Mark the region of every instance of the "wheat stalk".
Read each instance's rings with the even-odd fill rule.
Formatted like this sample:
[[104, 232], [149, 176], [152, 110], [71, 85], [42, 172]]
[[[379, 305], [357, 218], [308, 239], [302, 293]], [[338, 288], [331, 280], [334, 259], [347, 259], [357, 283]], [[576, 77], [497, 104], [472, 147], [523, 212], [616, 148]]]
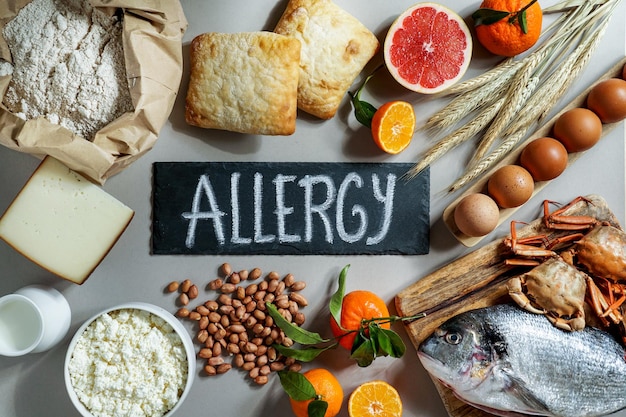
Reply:
[[503, 110], [496, 115], [479, 144], [470, 163], [470, 166], [483, 158], [487, 153], [501, 133], [514, 117], [520, 110], [527, 99], [530, 97], [539, 81], [533, 75], [538, 65], [547, 55], [547, 49], [543, 49], [530, 55], [522, 67], [516, 74], [512, 82], [507, 88]]
[[524, 137], [524, 131], [520, 131], [510, 136], [505, 140], [491, 153], [484, 158], [455, 182], [448, 191], [452, 192], [456, 191], [464, 187], [498, 162], [511, 151], [520, 140]]
[[[483, 74], [449, 89], [440, 95], [457, 95], [454, 99], [439, 112], [431, 117], [422, 128], [434, 131], [438, 129], [448, 130], [476, 112], [481, 123], [459, 128], [438, 141], [411, 170], [407, 175], [414, 176], [451, 149], [466, 141], [487, 128], [465, 173], [451, 186], [450, 191], [458, 190], [479, 176], [513, 149], [531, 127], [546, 116], [587, 63], [605, 31], [610, 13], [621, 0], [565, 0], [547, 9], [543, 13], [565, 12], [540, 34], [547, 38], [534, 52], [519, 60], [510, 58]], [[486, 155], [499, 137], [506, 137], [498, 147]], [[486, 117], [492, 114], [491, 120]], [[497, 107], [498, 111], [492, 112]]]
[[474, 90], [478, 88], [498, 80], [501, 77], [508, 72], [514, 71], [521, 65], [520, 61], [511, 57], [506, 59], [493, 68], [475, 77], [452, 86], [440, 94], [445, 95], [463, 94]]
[[512, 78], [515, 73], [511, 71], [503, 73], [501, 78], [495, 80], [491, 83], [486, 85], [480, 90], [467, 95], [460, 95], [451, 101], [439, 111], [428, 119], [422, 128], [426, 130], [445, 130], [456, 124], [466, 117], [475, 110], [487, 105], [491, 104], [497, 100], [502, 87], [505, 84]]
[[473, 120], [454, 132], [451, 133], [442, 139], [426, 153], [423, 157], [406, 175], [409, 178], [414, 178], [428, 166], [437, 160], [446, 153], [451, 150], [470, 139], [485, 128], [501, 108], [504, 102], [504, 98], [500, 98], [478, 114]]
[[[507, 137], [498, 148], [475, 164], [471, 165], [467, 173], [458, 180], [451, 186], [450, 191], [454, 191], [460, 189], [490, 168], [514, 148], [530, 129], [533, 121], [542, 119], [560, 98], [586, 65], [608, 26], [609, 19], [604, 19], [575, 49], [561, 65], [559, 69], [553, 72], [546, 82], [545, 87], [532, 97], [526, 104], [527, 109], [519, 120], [507, 129], [503, 134]], [[598, 14], [598, 18], [605, 17], [614, 9], [615, 3], [606, 13]], [[587, 26], [592, 26], [595, 22], [595, 18], [588, 22]]]

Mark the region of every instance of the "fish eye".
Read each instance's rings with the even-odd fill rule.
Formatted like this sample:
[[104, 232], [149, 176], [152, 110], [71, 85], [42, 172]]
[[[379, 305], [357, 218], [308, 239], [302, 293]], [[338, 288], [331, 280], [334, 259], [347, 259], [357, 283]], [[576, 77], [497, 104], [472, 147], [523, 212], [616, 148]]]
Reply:
[[444, 337], [446, 342], [451, 345], [455, 345], [459, 344], [462, 340], [462, 336], [458, 333], [453, 332], [455, 333], [447, 333]]

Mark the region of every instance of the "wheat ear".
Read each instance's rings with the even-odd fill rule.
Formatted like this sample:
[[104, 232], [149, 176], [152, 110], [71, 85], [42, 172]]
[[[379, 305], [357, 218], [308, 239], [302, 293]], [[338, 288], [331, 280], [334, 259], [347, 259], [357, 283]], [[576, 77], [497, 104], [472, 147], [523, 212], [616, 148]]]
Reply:
[[443, 138], [427, 152], [421, 160], [411, 168], [411, 170], [405, 175], [409, 178], [414, 178], [428, 166], [437, 160], [446, 153], [468, 140], [485, 128], [501, 108], [505, 98], [501, 98], [483, 110], [470, 122]]
[[509, 153], [524, 136], [525, 131], [520, 131], [510, 136], [505, 140], [492, 152], [478, 163], [469, 171], [461, 177], [450, 187], [449, 191], [454, 192], [464, 187], [493, 166]]

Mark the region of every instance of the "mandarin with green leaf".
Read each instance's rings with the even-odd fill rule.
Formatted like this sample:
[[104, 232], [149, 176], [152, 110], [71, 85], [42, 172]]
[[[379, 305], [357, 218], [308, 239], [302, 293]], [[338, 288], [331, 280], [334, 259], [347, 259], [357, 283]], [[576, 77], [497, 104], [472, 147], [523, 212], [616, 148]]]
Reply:
[[322, 368], [315, 368], [302, 373], [303, 376], [308, 380], [315, 390], [315, 398], [304, 400], [295, 400], [290, 397], [290, 403], [293, 411], [296, 417], [319, 417], [311, 414], [318, 414], [322, 417], [321, 413], [311, 412], [311, 403], [321, 404], [326, 403], [327, 407], [323, 415], [323, 417], [334, 417], [340, 412], [343, 401], [344, 395], [341, 385], [335, 376], [329, 370]]
[[539, 38], [542, 30], [543, 12], [537, 0], [484, 0], [481, 4], [479, 9], [472, 16], [475, 22], [476, 36], [480, 44], [484, 46], [487, 50], [496, 55], [511, 57], [523, 53], [535, 45]]
[[[331, 315], [330, 322], [331, 330], [340, 345], [349, 350], [352, 350], [356, 336], [363, 327], [367, 328], [367, 320], [378, 318], [388, 318], [390, 315], [387, 307], [384, 301], [378, 296], [372, 292], [364, 290], [357, 290], [346, 294], [343, 298], [341, 307], [340, 324]], [[389, 321], [380, 323], [380, 327], [388, 329], [391, 327]]]

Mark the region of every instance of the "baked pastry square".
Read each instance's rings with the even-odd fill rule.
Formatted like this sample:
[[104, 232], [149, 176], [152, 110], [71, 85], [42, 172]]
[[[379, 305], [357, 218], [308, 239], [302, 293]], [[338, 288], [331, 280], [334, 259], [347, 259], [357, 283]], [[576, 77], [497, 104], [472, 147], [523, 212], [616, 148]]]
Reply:
[[297, 111], [297, 91], [299, 72], [300, 42], [296, 39], [271, 32], [244, 32], [240, 33], [204, 33], [192, 39], [190, 55], [190, 79], [186, 99], [185, 117], [188, 124], [206, 128], [213, 128], [251, 134], [278, 135], [290, 135], [295, 132]]
[[300, 62], [300, 76], [298, 92], [298, 107], [304, 111], [323, 119], [331, 119], [335, 114], [341, 101], [356, 78], [379, 48], [379, 42], [375, 35], [358, 20], [330, 0], [290, 0], [274, 31], [300, 40], [302, 47]]

